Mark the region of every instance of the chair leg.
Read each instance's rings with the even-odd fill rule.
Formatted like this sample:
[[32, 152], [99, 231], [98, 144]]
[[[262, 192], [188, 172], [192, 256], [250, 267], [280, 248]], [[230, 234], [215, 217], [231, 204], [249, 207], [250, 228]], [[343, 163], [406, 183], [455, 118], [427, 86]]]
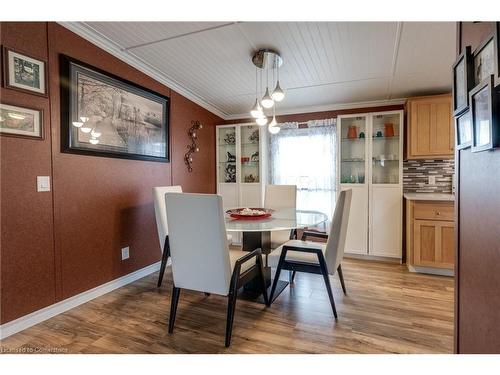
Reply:
[[293, 283], [296, 275], [296, 271], [293, 271], [292, 274], [291, 278], [291, 282]]
[[171, 305], [169, 323], [169, 327], [168, 332], [172, 334], [174, 326], [176, 315], [176, 314], [178, 303], [180, 292], [180, 288], [176, 288], [174, 284], [172, 294]]
[[340, 263], [337, 269], [337, 270], [341, 284], [344, 295], [347, 295], [344, 279], [342, 269]]
[[285, 260], [286, 255], [285, 251], [282, 251], [277, 267], [271, 291], [271, 293], [269, 297], [269, 303], [271, 304], [273, 301], [274, 294], [276, 289], [279, 278], [283, 264]]
[[328, 273], [327, 268], [323, 265], [321, 265], [322, 274], [324, 279], [330, 302], [333, 312], [335, 319], [337, 319], [338, 318], [336, 308], [332, 291]]
[[231, 290], [228, 296], [227, 322], [226, 323], [225, 345], [226, 347], [230, 346], [234, 317], [236, 301], [236, 290]]
[[268, 296], [267, 291], [266, 282], [264, 274], [262, 256], [258, 256], [257, 261], [257, 265], [259, 269], [259, 278], [261, 286], [261, 288], [265, 304], [269, 307], [270, 305], [270, 300]]
[[162, 281], [170, 254], [170, 249], [168, 235], [167, 235], [165, 239], [162, 256], [161, 265], [159, 275], [159, 279], [157, 284], [157, 288], [161, 286]]
[[207, 297], [209, 297], [211, 294], [207, 292], [204, 292], [204, 295]]

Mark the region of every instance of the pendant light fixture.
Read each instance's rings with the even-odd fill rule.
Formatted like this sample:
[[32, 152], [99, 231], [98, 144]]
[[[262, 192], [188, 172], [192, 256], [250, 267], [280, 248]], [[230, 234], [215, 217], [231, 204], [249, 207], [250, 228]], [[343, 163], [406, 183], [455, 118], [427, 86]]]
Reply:
[[266, 70], [266, 89], [265, 94], [262, 99], [261, 101], [261, 105], [265, 108], [268, 109], [273, 107], [274, 105], [274, 101], [271, 97], [269, 92], [268, 75], [268, 70]]
[[[250, 113], [260, 127], [270, 124], [268, 130], [274, 134], [279, 132], [274, 112], [271, 122], [264, 112], [265, 109], [269, 109], [275, 107], [276, 102], [283, 100], [285, 94], [284, 93], [279, 84], [279, 72], [277, 69], [282, 65], [283, 61], [280, 55], [273, 50], [265, 49], [260, 49], [253, 56], [252, 61], [255, 66], [261, 70], [260, 75], [256, 69], [256, 99]], [[269, 70], [273, 70], [273, 73], [271, 85], [274, 85], [274, 74], [275, 68], [278, 73], [275, 87], [271, 95], [269, 88]], [[263, 88], [262, 81], [262, 74], [266, 73], [266, 88], [263, 96], [260, 101], [258, 100], [259, 94]], [[259, 91], [258, 84], [260, 80], [260, 89]]]
[[257, 66], [255, 70], [256, 72], [255, 92], [255, 103], [253, 107], [250, 112], [251, 116], [257, 119], [258, 118], [263, 116], [263, 111], [261, 106], [258, 100], [258, 94], [257, 75], [258, 77]]
[[275, 110], [273, 108], [273, 116], [272, 120], [269, 124], [268, 129], [271, 134], [277, 134], [280, 130], [280, 129], [276, 120], [275, 114]]
[[277, 81], [276, 86], [271, 96], [274, 101], [277, 102], [281, 102], [284, 98], [285, 95], [283, 91], [280, 86], [279, 81], [279, 66], [276, 68], [277, 72]]

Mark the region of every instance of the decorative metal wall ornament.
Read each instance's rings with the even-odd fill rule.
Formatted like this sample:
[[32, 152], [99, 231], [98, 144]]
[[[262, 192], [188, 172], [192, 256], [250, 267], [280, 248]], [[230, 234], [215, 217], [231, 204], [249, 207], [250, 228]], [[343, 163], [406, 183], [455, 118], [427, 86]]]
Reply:
[[189, 172], [192, 172], [193, 169], [192, 166], [193, 161], [192, 154], [200, 151], [196, 143], [197, 138], [197, 134], [196, 131], [203, 128], [202, 124], [198, 121], [191, 121], [192, 125], [188, 131], [188, 135], [191, 140], [191, 144], [187, 146], [188, 150], [184, 157], [185, 164], [186, 164]]

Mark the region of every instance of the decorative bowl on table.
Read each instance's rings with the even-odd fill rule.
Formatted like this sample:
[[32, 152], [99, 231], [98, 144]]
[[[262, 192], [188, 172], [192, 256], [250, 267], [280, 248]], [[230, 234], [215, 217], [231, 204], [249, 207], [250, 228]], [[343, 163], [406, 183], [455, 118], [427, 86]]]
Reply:
[[257, 220], [267, 218], [272, 215], [273, 210], [269, 209], [261, 208], [237, 208], [226, 211], [226, 214], [235, 219], [244, 220]]

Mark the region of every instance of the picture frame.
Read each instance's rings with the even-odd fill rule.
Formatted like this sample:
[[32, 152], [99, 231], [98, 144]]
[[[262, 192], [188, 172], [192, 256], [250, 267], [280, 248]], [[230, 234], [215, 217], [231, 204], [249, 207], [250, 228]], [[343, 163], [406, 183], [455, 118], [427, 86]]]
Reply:
[[500, 86], [500, 22], [496, 21], [498, 22], [495, 22], [494, 39], [495, 45], [494, 43], [495, 64], [495, 82], [496, 86]]
[[495, 77], [492, 73], [492, 75], [474, 88], [469, 94], [469, 99], [471, 111], [472, 125], [472, 152], [478, 152], [488, 150], [497, 147], [499, 142], [498, 105], [498, 94], [495, 85]]
[[463, 112], [468, 109], [469, 105], [468, 96], [469, 91], [474, 87], [474, 64], [470, 46], [467, 46], [464, 50], [458, 57], [452, 68], [453, 74], [452, 86], [453, 112], [454, 116], [458, 116]]
[[24, 53], [4, 46], [2, 49], [3, 61], [3, 71], [4, 87], [6, 88], [46, 97], [48, 93], [47, 90], [47, 66], [46, 61], [39, 59]]
[[498, 36], [496, 31], [488, 36], [475, 50], [473, 53], [474, 76], [473, 85], [475, 87], [482, 83], [484, 80], [489, 79], [490, 75], [498, 76], [498, 64], [496, 61], [495, 52], [496, 46], [498, 43]]
[[472, 139], [473, 135], [472, 130], [472, 121], [471, 112], [468, 108], [467, 110], [463, 112], [455, 118], [455, 123], [456, 145], [456, 149], [459, 150], [468, 148], [472, 146]]
[[40, 140], [44, 140], [43, 110], [22, 107], [2, 102], [0, 105], [0, 135], [5, 136], [36, 139]]
[[61, 94], [61, 152], [86, 155], [163, 162], [169, 162], [169, 98], [153, 91], [85, 63], [60, 54]]

